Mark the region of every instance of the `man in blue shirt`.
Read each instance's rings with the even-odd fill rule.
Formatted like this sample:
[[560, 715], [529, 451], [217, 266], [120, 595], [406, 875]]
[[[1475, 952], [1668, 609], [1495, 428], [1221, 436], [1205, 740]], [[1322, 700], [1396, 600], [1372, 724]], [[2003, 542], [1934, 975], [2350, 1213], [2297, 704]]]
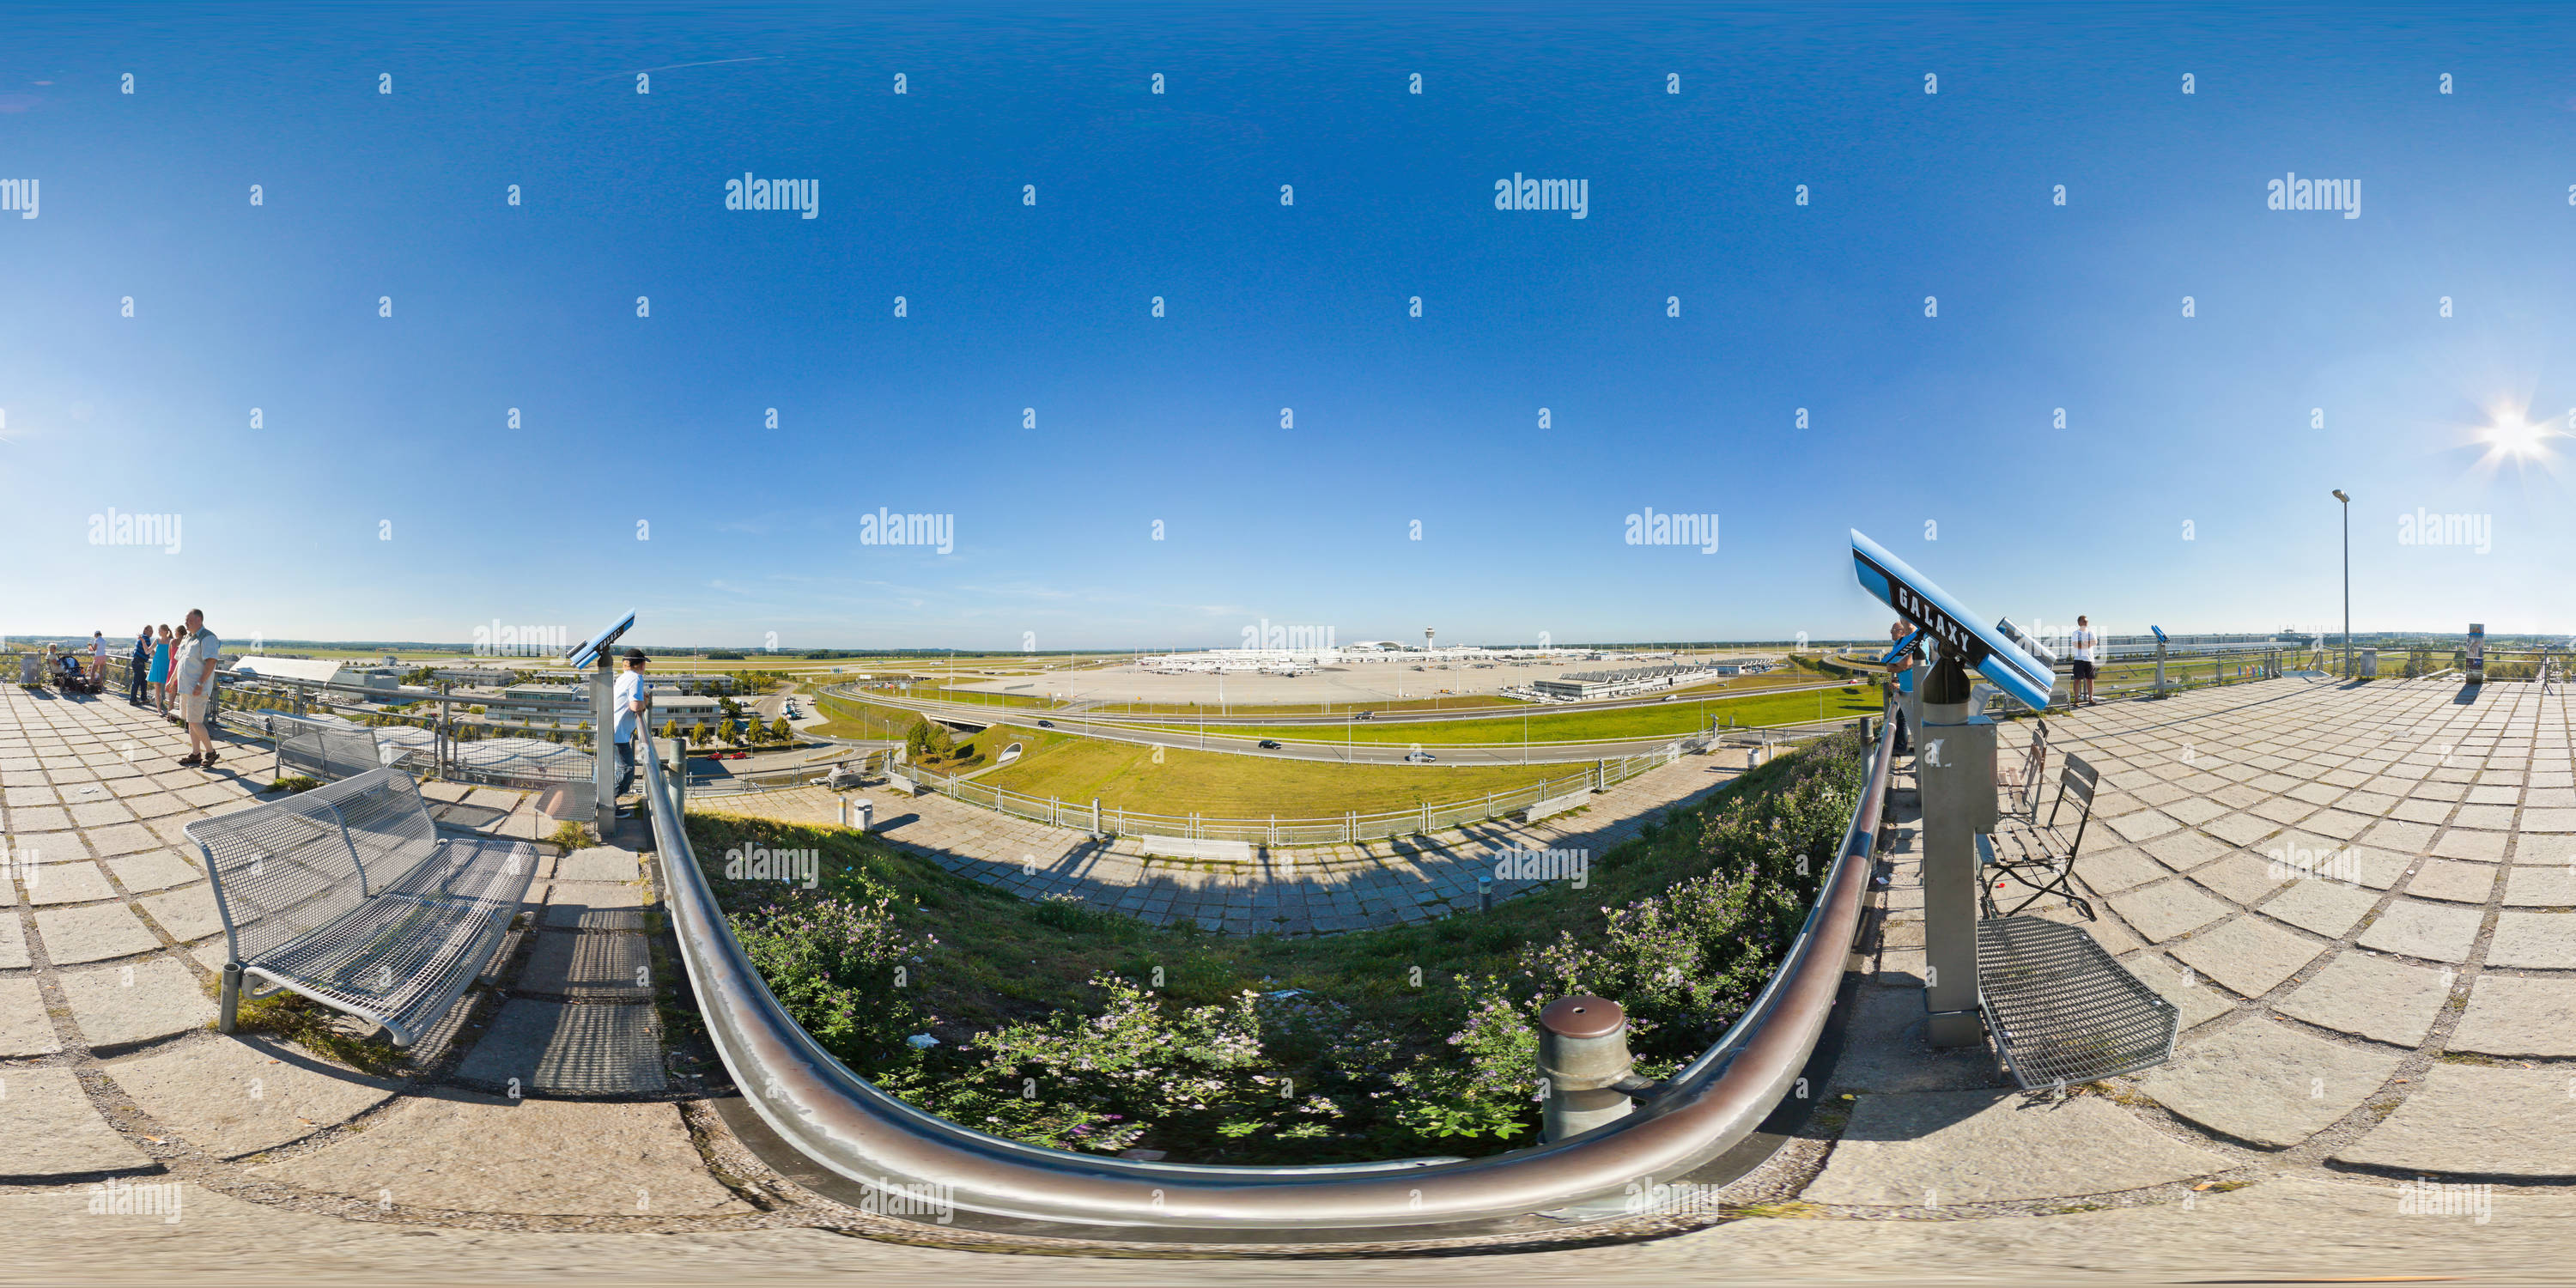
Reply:
[[[1909, 650], [1891, 663], [1888, 689], [1891, 718], [1897, 727], [1892, 747], [1896, 754], [1909, 754], [1909, 731], [1906, 712], [1914, 690], [1916, 663], [1914, 651]], [[1890, 645], [1902, 642], [1908, 634], [1906, 623], [1899, 621], [1890, 627]]]
[[143, 705], [143, 696], [154, 643], [152, 627], [147, 623], [139, 634], [130, 658], [129, 689], [129, 703], [138, 706]]
[[635, 745], [634, 739], [638, 718], [647, 718], [651, 699], [648, 686], [643, 679], [648, 657], [639, 649], [630, 649], [625, 656], [628, 670], [617, 678], [613, 689], [612, 706], [614, 717], [613, 736], [619, 767], [616, 795], [621, 798], [627, 794], [636, 772]]

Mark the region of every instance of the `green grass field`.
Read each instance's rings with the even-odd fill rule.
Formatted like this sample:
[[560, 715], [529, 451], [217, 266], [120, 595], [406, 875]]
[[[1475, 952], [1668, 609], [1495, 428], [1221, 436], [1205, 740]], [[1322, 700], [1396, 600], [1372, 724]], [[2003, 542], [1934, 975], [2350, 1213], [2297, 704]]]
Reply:
[[1096, 796], [1105, 808], [1167, 814], [1197, 813], [1233, 817], [1332, 817], [1347, 811], [1371, 813], [1465, 800], [1489, 792], [1507, 791], [1577, 771], [1573, 766], [1469, 766], [1350, 764], [1276, 759], [1171, 747], [1163, 749], [1075, 736], [1028, 748], [1020, 760], [974, 781], [1031, 796], [1087, 803]]
[[[1225, 726], [1223, 732], [1238, 736], [1327, 743], [1345, 741], [1378, 745], [1509, 744], [1527, 739], [1536, 743], [1678, 736], [1703, 729], [1713, 717], [1721, 727], [1774, 725], [1800, 721], [1849, 719], [1882, 711], [1880, 692], [1870, 685], [1701, 700], [1680, 699], [1645, 707], [1589, 711], [1559, 711], [1508, 718], [1396, 724], [1354, 721], [1334, 726]], [[1195, 727], [1177, 723], [1162, 727], [1195, 733]]]

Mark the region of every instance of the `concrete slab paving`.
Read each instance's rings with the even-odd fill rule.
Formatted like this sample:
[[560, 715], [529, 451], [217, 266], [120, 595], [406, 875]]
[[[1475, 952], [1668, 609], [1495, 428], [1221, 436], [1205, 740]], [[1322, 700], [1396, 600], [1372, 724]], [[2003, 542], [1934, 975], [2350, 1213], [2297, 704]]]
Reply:
[[395, 1084], [334, 1065], [292, 1045], [220, 1035], [214, 1040], [108, 1062], [103, 1071], [154, 1120], [219, 1157], [235, 1158], [302, 1139], [377, 1106], [392, 1095]]
[[18, 917], [14, 912], [0, 913], [0, 968], [23, 969], [31, 965], [31, 959], [23, 928]]
[[2444, 1062], [2433, 1065], [2392, 1116], [2333, 1156], [2347, 1163], [2415, 1172], [2563, 1179], [2576, 1152], [2576, 1096], [2570, 1096], [2566, 1070], [2484, 1067]]
[[2576, 1058], [2576, 975], [2516, 976], [2491, 971], [2482, 974], [2471, 989], [2468, 1005], [2448, 1044], [2450, 1049], [2505, 1057]]
[[130, 893], [145, 893], [166, 889], [200, 879], [204, 874], [197, 863], [172, 850], [162, 849], [115, 857], [105, 861], [108, 868]]
[[2517, 864], [2507, 870], [2507, 887], [2503, 903], [2514, 906], [2576, 908], [2576, 867], [2562, 865], [2534, 866]]
[[2346, 951], [2275, 1005], [2281, 1013], [2326, 1028], [2404, 1047], [2419, 1046], [2431, 1030], [2451, 986], [2440, 969]]
[[513, 987], [520, 992], [555, 996], [649, 1000], [652, 995], [649, 946], [643, 935], [602, 931], [582, 933], [546, 931], [535, 935], [528, 959]]
[[141, 921], [121, 902], [41, 911], [35, 914], [37, 935], [51, 961], [58, 966], [111, 959], [149, 951], [159, 945]]
[[516, 1078], [523, 1089], [584, 1094], [661, 1091], [666, 1088], [657, 1023], [648, 1004], [572, 1004], [515, 997], [504, 1003], [498, 1017], [458, 1068], [458, 1078], [485, 1084], [505, 1084]]
[[0, 1155], [0, 1181], [31, 1183], [57, 1176], [142, 1169], [152, 1165], [147, 1156], [117, 1133], [89, 1102], [69, 1068], [35, 1067], [0, 1070], [6, 1093], [0, 1096], [0, 1140], [10, 1144]]
[[2260, 906], [2260, 914], [2332, 939], [2340, 939], [2378, 903], [2377, 894], [2340, 881], [2318, 878], [2299, 879]]
[[544, 892], [544, 910], [539, 923], [546, 927], [564, 929], [641, 930], [645, 923], [641, 906], [646, 892], [639, 884], [555, 881]]
[[2015, 1092], [1954, 1091], [1861, 1096], [1823, 1171], [1800, 1195], [1808, 1202], [1891, 1207], [1918, 1207], [2121, 1192], [2226, 1170], [2231, 1160], [2151, 1131], [2124, 1110], [2099, 1096], [2074, 1096], [2056, 1102]]
[[191, 942], [222, 931], [221, 915], [217, 908], [210, 884], [200, 884], [141, 897], [137, 902], [171, 936], [183, 942]]
[[600, 846], [576, 851], [558, 858], [554, 875], [556, 879], [572, 881], [623, 882], [640, 879], [641, 869], [637, 855], [632, 851], [612, 846]]
[[2538, 969], [2576, 970], [2576, 912], [2540, 912], [2505, 910], [2501, 912], [2484, 962], [2489, 966]]
[[129, 1046], [203, 1028], [215, 1017], [215, 1005], [205, 997], [195, 977], [184, 966], [163, 956], [136, 963], [62, 972], [57, 978], [85, 1041], [93, 1047]]
[[2233, 1001], [2202, 982], [2196, 968], [2187, 979], [2183, 971], [2153, 953], [2140, 953], [2122, 959], [2123, 966], [2179, 1008], [2181, 1028], [2186, 1031], [2232, 1009]]
[[104, 873], [93, 863], [61, 863], [40, 865], [22, 870], [21, 879], [26, 888], [27, 902], [40, 906], [94, 902], [114, 898], [115, 894]]
[[2108, 897], [2112, 907], [2148, 941], [2158, 943], [2205, 926], [2225, 915], [2231, 907], [2183, 880], [2169, 880], [2163, 883]]
[[2195, 933], [2189, 940], [2171, 946], [2173, 956], [2228, 989], [2248, 997], [2260, 997], [2327, 950], [2327, 946], [2257, 916], [2242, 916], [2216, 928]]
[[2447, 904], [2423, 902], [2401, 897], [2391, 903], [2357, 941], [2363, 947], [2432, 961], [2466, 962], [2482, 920], [2481, 909]]
[[246, 1174], [314, 1191], [358, 1196], [374, 1203], [385, 1190], [396, 1207], [525, 1214], [582, 1215], [713, 1215], [753, 1210], [708, 1176], [676, 1108], [670, 1104], [549, 1101], [446, 1092], [404, 1100], [361, 1132], [310, 1154], [247, 1167]]
[[2172, 1062], [2137, 1076], [2140, 1089], [2179, 1116], [2210, 1129], [2256, 1145], [2281, 1148], [2299, 1143], [2336, 1122], [2378, 1090], [2399, 1064], [2400, 1054], [2348, 1048], [2265, 1019], [2252, 1018], [2183, 1042]]
[[44, 1005], [38, 984], [32, 977], [0, 978], [0, 1059], [21, 1059], [53, 1054], [62, 1049]]
[[2404, 888], [2408, 897], [2483, 905], [2491, 893], [2500, 869], [2493, 865], [2434, 858], [2426, 860]]

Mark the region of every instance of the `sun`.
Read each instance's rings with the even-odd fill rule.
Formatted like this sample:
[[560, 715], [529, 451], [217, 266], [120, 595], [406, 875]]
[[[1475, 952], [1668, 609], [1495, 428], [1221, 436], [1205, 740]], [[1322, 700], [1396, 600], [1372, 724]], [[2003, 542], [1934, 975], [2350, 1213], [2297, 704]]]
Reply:
[[2485, 430], [2482, 436], [2495, 453], [2522, 459], [2535, 458], [2547, 452], [2546, 440], [2554, 434], [2549, 427], [2529, 422], [2521, 416], [2508, 413], [2498, 416], [2494, 424]]

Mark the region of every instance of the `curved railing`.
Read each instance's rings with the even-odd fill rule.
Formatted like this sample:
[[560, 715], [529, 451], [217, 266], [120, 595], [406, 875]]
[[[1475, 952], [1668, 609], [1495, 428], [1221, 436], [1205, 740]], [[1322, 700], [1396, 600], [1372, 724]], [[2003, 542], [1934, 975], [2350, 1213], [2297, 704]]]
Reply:
[[1882, 730], [1846, 835], [1799, 936], [1769, 984], [1732, 1028], [1632, 1115], [1569, 1140], [1477, 1160], [1413, 1160], [1317, 1167], [1241, 1167], [1154, 1163], [1052, 1150], [1013, 1142], [941, 1119], [886, 1095], [821, 1048], [784, 1012], [736, 941], [689, 848], [678, 803], [648, 734], [645, 775], [672, 926], [712, 1044], [749, 1104], [780, 1138], [818, 1165], [865, 1187], [916, 1197], [928, 1185], [955, 1209], [1107, 1236], [1147, 1228], [1209, 1242], [1275, 1241], [1279, 1232], [1359, 1232], [1489, 1222], [1610, 1200], [1593, 1215], [1617, 1216], [1619, 1199], [1655, 1179], [1678, 1180], [1747, 1139], [1792, 1089], [1823, 1032], [1847, 969], [1869, 883], [1876, 830], [1888, 789], [1892, 731]]

